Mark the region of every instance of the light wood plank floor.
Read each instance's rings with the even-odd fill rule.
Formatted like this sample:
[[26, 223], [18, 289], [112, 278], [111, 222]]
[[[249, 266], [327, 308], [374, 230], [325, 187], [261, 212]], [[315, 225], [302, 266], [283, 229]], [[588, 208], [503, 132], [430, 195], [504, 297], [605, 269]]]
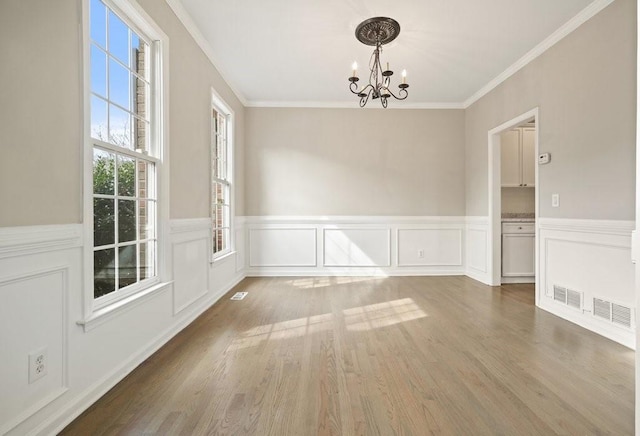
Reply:
[[155, 434], [170, 435], [216, 434], [249, 435], [471, 435], [634, 434], [634, 352], [534, 307], [533, 285], [513, 285], [491, 288], [464, 277], [332, 278], [247, 278], [232, 291], [250, 291], [244, 301], [229, 301], [230, 293], [133, 372], [64, 430], [65, 435]]

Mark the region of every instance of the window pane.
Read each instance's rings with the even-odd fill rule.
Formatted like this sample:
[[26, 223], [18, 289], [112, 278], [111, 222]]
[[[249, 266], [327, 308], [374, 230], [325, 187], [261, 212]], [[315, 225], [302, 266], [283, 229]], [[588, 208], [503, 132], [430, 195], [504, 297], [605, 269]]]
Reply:
[[155, 268], [155, 249], [156, 243], [151, 241], [147, 243], [140, 243], [139, 248], [140, 280], [152, 277], [156, 275]]
[[107, 102], [96, 96], [92, 95], [91, 98], [91, 137], [107, 142], [108, 141], [107, 108]]
[[118, 195], [131, 197], [135, 196], [135, 159], [123, 156], [118, 156]]
[[115, 159], [115, 155], [99, 149], [94, 148], [93, 153], [93, 192], [97, 194], [114, 195]]
[[128, 286], [137, 282], [137, 245], [134, 244], [119, 248], [119, 259], [118, 274], [119, 278], [118, 283], [118, 289]]
[[111, 11], [109, 11], [109, 42], [108, 51], [122, 61], [125, 65], [129, 65], [128, 52], [129, 41], [128, 39], [129, 31], [128, 27]]
[[105, 97], [107, 96], [106, 83], [106, 79], [107, 57], [106, 53], [101, 50], [94, 45], [91, 45], [91, 64], [90, 68], [91, 74], [91, 91]]
[[215, 214], [216, 218], [215, 223], [214, 222], [216, 228], [219, 228], [224, 226], [224, 215], [223, 206], [219, 205], [217, 205], [215, 210]]
[[140, 200], [138, 201], [139, 213], [138, 225], [139, 233], [139, 239], [150, 239], [155, 237], [154, 231], [155, 213], [155, 201]]
[[90, 6], [91, 16], [90, 21], [91, 39], [103, 47], [106, 47], [106, 8], [104, 4], [98, 0], [92, 0]]
[[213, 252], [216, 253], [220, 251], [221, 243], [221, 230], [215, 230], [213, 233]]
[[107, 294], [115, 290], [115, 249], [109, 249], [105, 250], [99, 250], [94, 252], [94, 299]]
[[130, 87], [130, 80], [131, 74], [125, 67], [112, 58], [109, 58], [109, 100], [114, 103], [115, 103], [129, 111], [131, 111]]
[[129, 113], [126, 112], [112, 105], [109, 105], [109, 142], [115, 145], [121, 146], [129, 149], [131, 144], [130, 130], [131, 122]]
[[118, 238], [119, 242], [124, 242], [131, 241], [136, 239], [136, 225], [135, 200], [118, 200]]
[[114, 212], [115, 214], [114, 199], [94, 198], [94, 247], [105, 245], [112, 244], [115, 242], [115, 231]]

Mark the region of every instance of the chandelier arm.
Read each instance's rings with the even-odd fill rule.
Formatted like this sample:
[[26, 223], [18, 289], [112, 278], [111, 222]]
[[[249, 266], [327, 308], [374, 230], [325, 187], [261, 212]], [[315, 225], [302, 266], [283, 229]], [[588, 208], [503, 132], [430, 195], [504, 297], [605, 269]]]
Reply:
[[397, 96], [390, 90], [392, 89], [387, 89], [387, 90], [391, 96], [398, 100], [403, 100], [407, 98], [408, 96], [408, 91], [405, 89], [407, 88], [401, 88]]
[[357, 82], [353, 81], [351, 81], [349, 85], [349, 88], [352, 93], [357, 95], [359, 92]]
[[359, 104], [362, 109], [363, 106], [364, 108], [367, 103], [371, 94], [373, 91], [373, 87], [371, 87], [371, 85], [366, 86], [372, 88], [368, 90], [370, 91], [365, 95], [360, 98], [360, 102]]
[[357, 84], [355, 88], [352, 85], [354, 84], [350, 84], [350, 91], [354, 94], [359, 96], [359, 95], [363, 93], [369, 88], [373, 89], [373, 87], [369, 84], [368, 84], [361, 89], [359, 91], [357, 88]]

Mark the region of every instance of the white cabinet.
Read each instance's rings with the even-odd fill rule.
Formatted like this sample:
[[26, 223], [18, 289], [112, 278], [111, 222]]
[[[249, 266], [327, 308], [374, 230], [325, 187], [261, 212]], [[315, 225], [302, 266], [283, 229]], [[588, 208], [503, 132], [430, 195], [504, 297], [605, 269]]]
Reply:
[[502, 277], [528, 277], [533, 278], [535, 275], [535, 231], [533, 223], [502, 223]]
[[535, 167], [536, 163], [535, 144], [535, 128], [527, 127], [519, 127], [506, 132], [501, 135], [501, 187], [535, 187]]

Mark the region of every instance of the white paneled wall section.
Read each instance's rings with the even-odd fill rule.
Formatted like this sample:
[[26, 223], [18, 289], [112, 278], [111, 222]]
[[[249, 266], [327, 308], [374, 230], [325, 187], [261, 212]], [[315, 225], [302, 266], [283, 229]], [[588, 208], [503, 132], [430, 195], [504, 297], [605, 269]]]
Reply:
[[465, 275], [464, 261], [466, 221], [465, 217], [382, 217], [378, 216], [338, 217], [287, 217], [253, 216], [244, 218], [247, 230], [246, 250], [250, 260], [247, 270], [249, 276], [345, 275]]
[[[539, 232], [540, 267], [538, 282], [538, 303], [540, 307], [559, 316], [629, 347], [635, 349], [635, 306], [634, 267], [631, 261], [631, 233], [635, 225], [633, 221], [558, 219], [542, 218], [538, 220]], [[595, 305], [603, 309], [597, 311]]]
[[[37, 434], [55, 434], [222, 296], [243, 278], [243, 256], [237, 252], [211, 263], [211, 221], [207, 218], [170, 221], [169, 283], [157, 292], [153, 292], [94, 323], [89, 330], [77, 323], [84, 319], [82, 279], [83, 251], [82, 224], [68, 225], [0, 228], [0, 347], [2, 354], [0, 361], [0, 379], [2, 383], [0, 399], [0, 434], [14, 435]], [[28, 376], [29, 354], [46, 349], [47, 375], [31, 383]], [[236, 228], [236, 241], [243, 247], [244, 227], [240, 221]]]

